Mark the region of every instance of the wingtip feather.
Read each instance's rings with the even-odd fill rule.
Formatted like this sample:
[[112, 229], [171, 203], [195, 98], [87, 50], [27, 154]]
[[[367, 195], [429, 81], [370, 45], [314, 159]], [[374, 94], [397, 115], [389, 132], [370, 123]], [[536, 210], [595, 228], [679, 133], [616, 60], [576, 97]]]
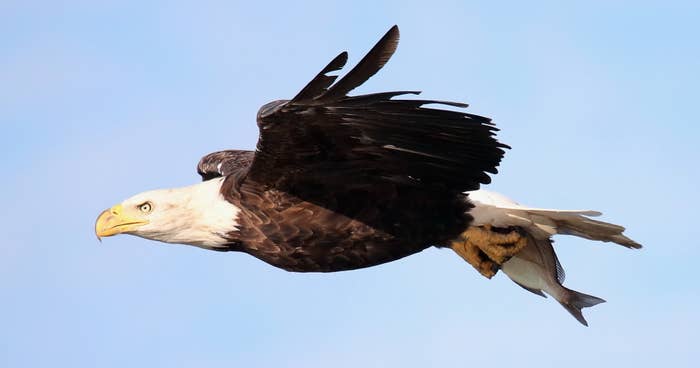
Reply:
[[345, 97], [349, 92], [362, 84], [379, 71], [388, 61], [397, 49], [400, 35], [398, 26], [394, 25], [386, 33], [372, 48], [362, 59], [359, 63], [342, 78], [333, 85], [322, 95], [318, 97], [319, 99], [332, 100]]

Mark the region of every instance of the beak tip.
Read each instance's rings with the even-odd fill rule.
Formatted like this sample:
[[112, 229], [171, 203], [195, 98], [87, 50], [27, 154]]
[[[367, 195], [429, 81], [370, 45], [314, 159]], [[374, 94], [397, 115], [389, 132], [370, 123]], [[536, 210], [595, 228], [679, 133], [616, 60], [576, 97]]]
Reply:
[[149, 223], [148, 219], [138, 218], [132, 218], [122, 214], [122, 209], [121, 205], [117, 205], [104, 211], [96, 219], [94, 228], [96, 237], [101, 244], [102, 238], [124, 233], [131, 233], [138, 227]]
[[108, 218], [107, 218], [110, 212], [110, 209], [102, 211], [95, 222], [94, 229], [97, 239], [101, 244], [102, 240], [102, 237], [104, 225]]

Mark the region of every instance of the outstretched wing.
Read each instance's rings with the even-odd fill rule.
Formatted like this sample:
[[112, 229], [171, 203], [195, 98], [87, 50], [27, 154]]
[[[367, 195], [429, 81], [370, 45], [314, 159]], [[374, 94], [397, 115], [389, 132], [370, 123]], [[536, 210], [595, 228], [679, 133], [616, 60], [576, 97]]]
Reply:
[[257, 117], [260, 133], [257, 149], [246, 180], [252, 180], [263, 187], [280, 189], [307, 199], [317, 190], [365, 190], [371, 188], [381, 188], [383, 184], [390, 183], [426, 190], [457, 193], [477, 189], [481, 183], [491, 182], [487, 173], [497, 173], [496, 169], [507, 147], [494, 138], [495, 128], [488, 118], [458, 111], [424, 107], [428, 103], [464, 108], [466, 104], [430, 100], [393, 99], [400, 95], [420, 93], [413, 91], [387, 92], [347, 97], [348, 92], [359, 86], [382, 68], [396, 49], [399, 36], [398, 27], [394, 26], [345, 77], [334, 83], [337, 77], [327, 74], [341, 68], [347, 60], [347, 53], [343, 52], [334, 59], [291, 100], [271, 102], [260, 109]]

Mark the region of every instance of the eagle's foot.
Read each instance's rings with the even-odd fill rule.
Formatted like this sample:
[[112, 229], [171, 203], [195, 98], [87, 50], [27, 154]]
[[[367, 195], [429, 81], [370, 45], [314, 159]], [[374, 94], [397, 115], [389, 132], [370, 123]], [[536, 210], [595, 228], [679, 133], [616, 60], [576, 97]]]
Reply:
[[477, 227], [470, 227], [463, 235], [473, 242], [490, 258], [500, 266], [525, 247], [527, 240], [521, 230], [517, 228], [499, 228], [488, 225]]
[[484, 276], [490, 279], [496, 274], [500, 266], [494, 262], [475, 244], [460, 236], [460, 239], [452, 242], [451, 247], [454, 251], [470, 264], [480, 273]]
[[452, 242], [451, 247], [457, 253], [485, 277], [490, 278], [496, 274], [501, 265], [525, 247], [527, 239], [518, 228], [497, 228], [490, 225], [483, 226], [474, 226], [470, 227], [460, 236], [458, 240]]

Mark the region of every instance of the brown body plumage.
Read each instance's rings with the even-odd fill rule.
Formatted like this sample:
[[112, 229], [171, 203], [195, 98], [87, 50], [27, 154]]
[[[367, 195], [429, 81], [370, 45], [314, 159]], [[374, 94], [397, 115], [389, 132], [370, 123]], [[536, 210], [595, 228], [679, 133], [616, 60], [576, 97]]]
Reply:
[[[244, 156], [252, 156], [254, 152], [232, 151], [226, 155], [214, 154], [226, 162], [242, 162], [239, 166], [229, 165], [231, 172], [225, 172], [226, 178], [221, 188], [222, 193], [227, 200], [242, 209], [238, 229], [228, 234], [230, 241], [230, 246], [216, 250], [230, 250], [246, 252], [272, 265], [291, 271], [305, 272], [316, 271], [327, 272], [363, 268], [395, 260], [418, 252], [432, 245], [444, 246], [466, 229], [470, 221], [468, 213], [469, 205], [464, 196], [432, 196], [422, 194], [418, 189], [385, 182], [383, 188], [374, 187], [370, 190], [351, 190], [344, 192], [331, 192], [316, 188], [321, 193], [328, 193], [327, 199], [318, 194], [313, 197], [318, 204], [276, 189], [260, 190], [265, 187], [247, 178], [248, 167]], [[212, 157], [205, 157], [202, 162], [208, 162]]]

